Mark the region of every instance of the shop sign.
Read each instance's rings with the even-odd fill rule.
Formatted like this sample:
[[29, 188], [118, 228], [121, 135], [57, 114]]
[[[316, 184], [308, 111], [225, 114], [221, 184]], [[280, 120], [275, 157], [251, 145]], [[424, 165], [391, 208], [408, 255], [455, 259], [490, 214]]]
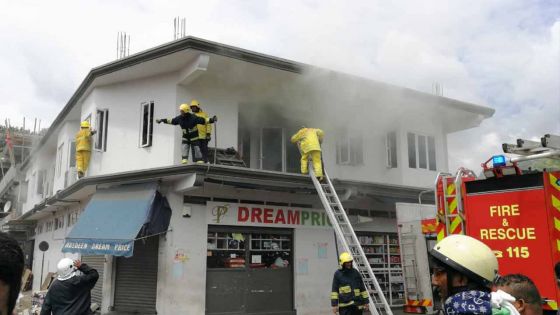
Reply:
[[286, 227], [327, 228], [332, 227], [325, 210], [288, 207], [283, 207], [263, 205], [239, 204], [210, 202], [207, 205], [207, 212], [208, 224], [217, 225], [238, 225], [259, 226]]

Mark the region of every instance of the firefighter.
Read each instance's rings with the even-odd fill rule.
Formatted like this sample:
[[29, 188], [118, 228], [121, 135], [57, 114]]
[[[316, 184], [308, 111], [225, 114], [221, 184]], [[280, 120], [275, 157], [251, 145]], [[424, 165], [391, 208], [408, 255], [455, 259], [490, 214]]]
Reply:
[[95, 130], [91, 130], [89, 121], [82, 121], [80, 125], [80, 131], [76, 134], [75, 138], [76, 142], [76, 165], [78, 173], [78, 178], [82, 178], [87, 170], [89, 165], [91, 154], [91, 138], [96, 132]]
[[[202, 163], [200, 162], [208, 163], [208, 154], [209, 156], [208, 148], [208, 144], [211, 137], [212, 127], [210, 123], [203, 124], [197, 124], [198, 133], [198, 137], [193, 140], [197, 142], [201, 152], [202, 160], [197, 160], [194, 162]], [[206, 119], [209, 117], [200, 107], [200, 103], [196, 100], [193, 99], [190, 104], [190, 107], [193, 113], [197, 116]], [[195, 156], [193, 152], [193, 161]]]
[[[181, 114], [173, 118], [163, 119], [156, 119], [156, 123], [162, 123], [174, 125], [179, 125], [181, 128], [183, 133], [182, 138], [182, 159], [181, 164], [188, 164], [188, 158], [189, 146], [195, 146], [199, 143], [193, 142], [193, 138], [194, 139], [198, 137], [198, 130], [197, 125], [200, 124], [213, 123], [217, 121], [216, 115], [209, 119], [199, 117], [189, 112], [190, 110], [188, 104], [181, 104], [179, 107], [180, 113]], [[195, 151], [197, 151], [193, 148], [193, 155]], [[193, 160], [195, 157], [193, 156]]]
[[[45, 298], [40, 315], [71, 315], [86, 315], [90, 314], [91, 297], [91, 292], [99, 278], [98, 272], [94, 269], [83, 263], [79, 260], [74, 261], [69, 258], [62, 258], [57, 265], [57, 278], [50, 287]], [[81, 272], [79, 275], [78, 270]]]
[[19, 296], [22, 284], [22, 276], [24, 269], [24, 255], [22, 250], [17, 241], [5, 233], [0, 232], [0, 314], [12, 314]]
[[494, 281], [498, 275], [498, 261], [492, 250], [486, 245], [478, 240], [466, 235], [451, 235], [438, 242], [430, 252], [430, 256], [432, 272], [432, 284], [439, 292], [445, 314], [449, 315], [472, 314], [492, 314], [491, 296], [490, 292]]
[[353, 261], [353, 258], [351, 254], [347, 252], [342, 252], [339, 258], [340, 267], [334, 274], [332, 285], [331, 300], [331, 304], [334, 314], [339, 313], [342, 315], [361, 315], [363, 311], [368, 309], [369, 297], [360, 274], [358, 270], [354, 269], [352, 265]]
[[316, 177], [321, 181], [323, 180], [323, 175], [321, 155], [321, 146], [324, 136], [324, 132], [320, 129], [302, 127], [296, 134], [291, 137], [291, 142], [297, 144], [301, 154], [301, 174], [308, 174], [308, 163], [310, 157], [311, 159]]

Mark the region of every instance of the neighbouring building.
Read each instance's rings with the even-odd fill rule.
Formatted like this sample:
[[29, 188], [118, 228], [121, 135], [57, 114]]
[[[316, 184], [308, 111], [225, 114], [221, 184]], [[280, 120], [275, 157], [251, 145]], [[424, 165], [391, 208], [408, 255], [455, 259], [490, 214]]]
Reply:
[[[102, 275], [94, 290], [93, 300], [101, 305], [101, 313], [136, 312], [150, 314], [317, 314], [330, 311], [330, 285], [337, 262], [337, 242], [309, 178], [299, 173], [299, 153], [289, 139], [302, 125], [324, 129], [323, 160], [391, 304], [398, 305], [403, 303], [402, 272], [396, 235], [395, 202], [417, 202], [420, 193], [430, 187], [438, 171], [447, 171], [447, 134], [475, 127], [495, 112], [489, 108], [356, 77], [192, 37], [186, 37], [92, 69], [55, 120], [29, 159], [21, 165], [22, 179], [26, 184], [26, 194], [15, 201], [21, 205], [21, 215], [5, 223], [6, 227], [28, 224], [35, 226], [34, 277], [33, 289], [37, 290], [47, 273], [56, 271], [56, 263], [62, 256], [79, 257], [97, 268]], [[234, 148], [237, 154], [218, 158], [219, 165], [180, 165], [180, 128], [153, 122], [157, 118], [177, 116], [179, 104], [199, 100], [204, 111], [219, 118], [209, 147]], [[82, 120], [90, 121], [96, 133], [90, 167], [85, 177], [76, 181], [74, 136]], [[37, 244], [47, 241], [50, 249], [41, 253]], [[424, 193], [426, 203], [434, 199]]]

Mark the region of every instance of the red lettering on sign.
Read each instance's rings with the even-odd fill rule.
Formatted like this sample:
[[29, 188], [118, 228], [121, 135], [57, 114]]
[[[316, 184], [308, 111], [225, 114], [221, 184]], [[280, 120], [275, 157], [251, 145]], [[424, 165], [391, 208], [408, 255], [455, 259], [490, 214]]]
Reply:
[[281, 223], [282, 224], [286, 224], [286, 222], [283, 210], [282, 209], [278, 209], [274, 223], [277, 224]]
[[273, 223], [272, 216], [273, 218], [273, 209], [267, 208], [265, 208], [264, 211], [264, 223]]
[[299, 225], [300, 223], [300, 215], [299, 211], [292, 210], [288, 210], [288, 224], [295, 224]]
[[254, 222], [262, 223], [262, 219], [261, 217], [262, 213], [262, 209], [258, 208], [252, 208], [251, 215], [251, 222], [256, 223]]
[[238, 210], [238, 222], [245, 222], [248, 220], [249, 216], [249, 209], [245, 207], [239, 207]]

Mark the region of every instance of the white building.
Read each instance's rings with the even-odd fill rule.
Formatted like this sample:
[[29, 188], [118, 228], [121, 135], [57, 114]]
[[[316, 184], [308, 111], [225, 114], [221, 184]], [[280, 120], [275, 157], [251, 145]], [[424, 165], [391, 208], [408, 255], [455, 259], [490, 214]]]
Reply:
[[[398, 262], [390, 257], [398, 255], [398, 245], [392, 242], [396, 231], [395, 202], [417, 202], [419, 193], [430, 187], [438, 171], [447, 171], [447, 134], [474, 127], [494, 113], [490, 108], [418, 92], [195, 38], [187, 37], [96, 68], [90, 72], [54, 121], [49, 131], [21, 169], [19, 183], [24, 192], [17, 201], [23, 210], [8, 217], [3, 228], [7, 230], [33, 225], [36, 233], [31, 238], [35, 245], [33, 289], [37, 290], [47, 273], [56, 271], [56, 262], [64, 256], [82, 258], [99, 269], [102, 275], [94, 291], [94, 300], [101, 303], [102, 313], [134, 311], [163, 314], [291, 314], [315, 314], [330, 312], [329, 291], [333, 273], [337, 266], [335, 240], [309, 178], [299, 174], [299, 154], [288, 138], [303, 125], [324, 129], [326, 136], [323, 146], [324, 163], [358, 231], [370, 248], [372, 261], [393, 305], [402, 303]], [[135, 227], [138, 235], [137, 209], [126, 206], [99, 214], [100, 205], [113, 197], [120, 199], [107, 207], [152, 194], [155, 188], [168, 200], [172, 213], [167, 233], [135, 240], [132, 258], [104, 255], [90, 256], [61, 252], [69, 233], [93, 240], [106, 239]], [[236, 149], [247, 167], [216, 165], [180, 165], [180, 129], [174, 126], [154, 124], [154, 119], [178, 115], [178, 105], [197, 98], [206, 112], [219, 118], [210, 146]], [[74, 163], [74, 136], [82, 120], [90, 120], [94, 129], [98, 130], [87, 176], [77, 181]], [[51, 245], [44, 255], [44, 267], [38, 245], [43, 240]], [[119, 191], [118, 198], [110, 194]]]

